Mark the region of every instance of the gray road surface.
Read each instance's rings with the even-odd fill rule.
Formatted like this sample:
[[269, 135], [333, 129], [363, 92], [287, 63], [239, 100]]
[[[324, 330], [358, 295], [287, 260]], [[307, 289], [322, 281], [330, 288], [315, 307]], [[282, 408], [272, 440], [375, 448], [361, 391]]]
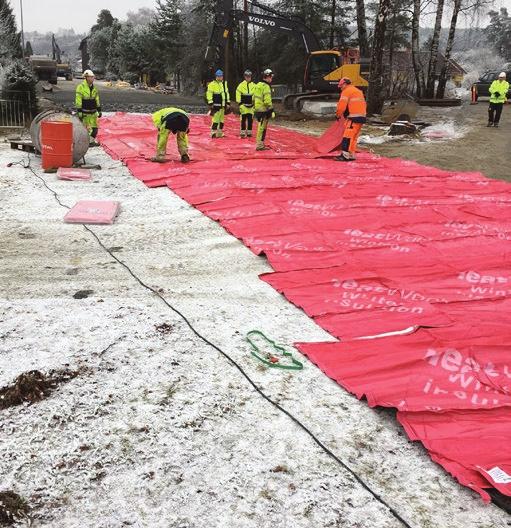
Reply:
[[[168, 106], [176, 106], [190, 112], [199, 113], [205, 113], [207, 108], [202, 97], [196, 96], [170, 95], [155, 93], [151, 91], [139, 90], [131, 88], [118, 88], [106, 86], [106, 82], [98, 81], [97, 84], [100, 94], [102, 109], [107, 112], [118, 111], [141, 112], [153, 112], [161, 108]], [[46, 93], [41, 95], [68, 110], [73, 109], [76, 87], [82, 80], [76, 79], [72, 81], [59, 80], [58, 85], [54, 87], [53, 93]]]

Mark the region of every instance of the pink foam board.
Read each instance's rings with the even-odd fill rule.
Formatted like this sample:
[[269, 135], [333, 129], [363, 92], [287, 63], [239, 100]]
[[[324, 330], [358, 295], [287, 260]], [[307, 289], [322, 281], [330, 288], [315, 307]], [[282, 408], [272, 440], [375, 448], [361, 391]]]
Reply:
[[64, 222], [69, 223], [96, 224], [113, 224], [120, 208], [120, 203], [116, 201], [94, 201], [84, 200], [76, 203], [64, 217]]
[[80, 181], [85, 180], [91, 180], [91, 172], [89, 169], [69, 168], [64, 168], [60, 167], [57, 172], [57, 178], [63, 180], [76, 180]]

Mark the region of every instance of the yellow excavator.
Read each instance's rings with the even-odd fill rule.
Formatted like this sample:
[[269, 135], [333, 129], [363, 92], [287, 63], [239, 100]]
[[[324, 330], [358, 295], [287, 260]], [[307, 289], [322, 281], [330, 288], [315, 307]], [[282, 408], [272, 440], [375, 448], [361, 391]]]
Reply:
[[228, 40], [236, 23], [242, 22], [258, 26], [267, 29], [295, 35], [304, 45], [307, 56], [303, 82], [303, 92], [286, 95], [284, 99], [285, 106], [299, 111], [306, 100], [321, 100], [338, 97], [338, 81], [343, 77], [349, 77], [355, 86], [366, 90], [368, 85], [366, 78], [369, 72], [370, 60], [360, 58], [358, 48], [349, 48], [342, 50], [322, 50], [319, 40], [309, 27], [298, 17], [288, 17], [277, 11], [254, 0], [246, 1], [247, 9], [234, 9], [233, 0], [217, 0], [215, 19], [205, 57], [206, 69], [211, 70], [215, 67], [225, 67], [225, 56]]

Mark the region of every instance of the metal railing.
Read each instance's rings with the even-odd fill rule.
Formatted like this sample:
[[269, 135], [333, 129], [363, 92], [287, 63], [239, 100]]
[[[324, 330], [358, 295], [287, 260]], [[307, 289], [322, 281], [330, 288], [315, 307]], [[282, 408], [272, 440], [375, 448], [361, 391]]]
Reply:
[[291, 89], [288, 85], [280, 84], [274, 84], [276, 85], [272, 85], [272, 97], [274, 101], [282, 101], [287, 94], [292, 93], [293, 93]]
[[0, 128], [19, 128], [23, 129], [25, 126], [25, 114], [22, 103], [21, 101], [0, 99]]
[[7, 128], [21, 129], [25, 128], [27, 122], [30, 115], [31, 105], [30, 92], [14, 91], [9, 91], [5, 90], [0, 93], [0, 129]]

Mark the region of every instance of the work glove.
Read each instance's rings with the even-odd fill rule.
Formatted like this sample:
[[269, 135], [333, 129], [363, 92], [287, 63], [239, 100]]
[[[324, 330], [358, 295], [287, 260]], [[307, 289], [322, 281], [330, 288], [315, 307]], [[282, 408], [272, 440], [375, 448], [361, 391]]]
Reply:
[[501, 92], [494, 92], [493, 95], [498, 98], [499, 98], [501, 94], [499, 93]]
[[102, 112], [100, 111], [98, 111], [98, 118], [101, 118], [102, 116]]

